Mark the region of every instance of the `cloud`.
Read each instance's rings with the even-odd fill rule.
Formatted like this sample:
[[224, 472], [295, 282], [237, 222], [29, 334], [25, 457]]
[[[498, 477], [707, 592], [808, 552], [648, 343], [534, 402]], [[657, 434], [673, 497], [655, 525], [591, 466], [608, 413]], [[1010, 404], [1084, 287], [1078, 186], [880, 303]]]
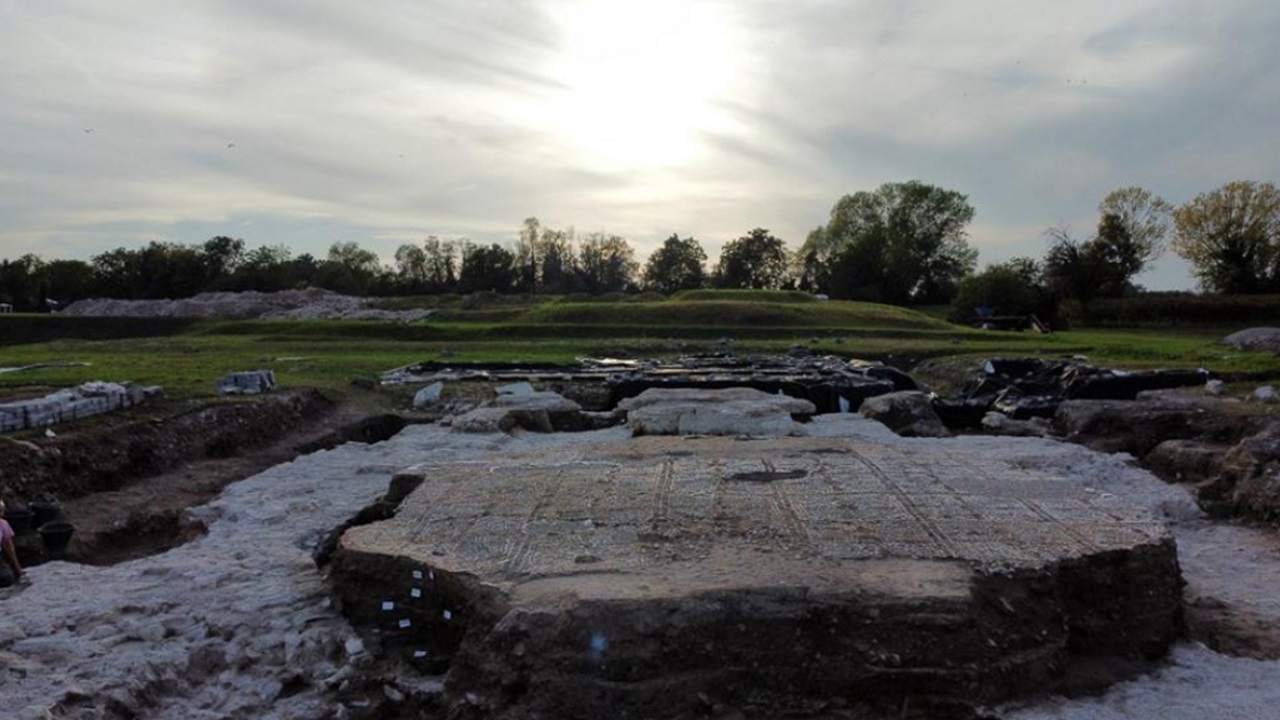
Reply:
[[[699, 237], [710, 250], [758, 225], [797, 245], [841, 195], [914, 178], [966, 192], [979, 213], [971, 234], [985, 261], [1044, 252], [1038, 231], [1053, 224], [1090, 229], [1098, 200], [1114, 187], [1138, 183], [1177, 203], [1233, 179], [1275, 179], [1275, 153], [1268, 153], [1280, 90], [1274, 42], [1280, 8], [1244, 0], [1052, 4], [994, 0], [966, 3], [725, 0], [618, 2], [614, 16], [574, 0], [496, 0], [465, 3], [389, 1], [373, 7], [334, 0], [155, 3], [2, 0], [0, 15], [0, 248], [79, 256], [157, 236], [190, 243], [242, 226], [251, 245], [287, 242], [298, 252], [322, 253], [335, 239], [362, 241], [388, 257], [394, 243], [432, 233], [500, 242], [513, 236], [523, 218], [537, 214], [546, 224], [623, 232], [644, 254], [673, 232]], [[1189, 286], [1186, 272], [1174, 266], [1153, 285]]]

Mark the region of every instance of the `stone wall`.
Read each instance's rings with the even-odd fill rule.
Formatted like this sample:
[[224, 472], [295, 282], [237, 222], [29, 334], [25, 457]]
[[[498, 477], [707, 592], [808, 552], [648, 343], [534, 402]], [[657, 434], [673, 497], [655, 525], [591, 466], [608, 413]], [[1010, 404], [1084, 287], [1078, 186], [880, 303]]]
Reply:
[[0, 404], [0, 432], [11, 432], [48, 426], [131, 407], [160, 392], [159, 387], [141, 388], [132, 385], [109, 382], [88, 382], [74, 388], [62, 390], [41, 398]]

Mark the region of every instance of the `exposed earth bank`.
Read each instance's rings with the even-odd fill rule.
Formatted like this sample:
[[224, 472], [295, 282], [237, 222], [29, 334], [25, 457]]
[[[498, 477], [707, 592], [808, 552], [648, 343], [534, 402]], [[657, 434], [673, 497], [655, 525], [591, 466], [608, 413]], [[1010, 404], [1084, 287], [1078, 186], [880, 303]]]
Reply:
[[375, 442], [395, 434], [411, 420], [388, 409], [386, 401], [373, 393], [352, 392], [333, 398], [313, 389], [298, 388], [246, 399], [189, 401], [156, 400], [131, 411], [105, 416], [79, 427], [56, 426], [51, 435], [28, 433], [23, 440], [0, 436], [0, 495], [14, 508], [36, 501], [60, 504], [62, 518], [76, 526], [70, 546], [62, 553], [48, 553], [34, 534], [19, 539], [19, 549], [27, 565], [57, 558], [93, 564], [108, 564], [155, 553], [191, 538], [190, 529], [183, 529], [182, 511], [210, 500], [227, 485], [304, 454], [350, 441]]

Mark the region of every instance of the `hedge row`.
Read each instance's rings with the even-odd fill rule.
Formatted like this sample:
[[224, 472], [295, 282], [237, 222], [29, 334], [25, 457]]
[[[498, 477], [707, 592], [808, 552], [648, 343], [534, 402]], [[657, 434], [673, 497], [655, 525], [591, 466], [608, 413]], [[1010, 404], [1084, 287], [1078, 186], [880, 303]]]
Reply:
[[1119, 299], [1097, 300], [1085, 304], [1074, 301], [1065, 301], [1060, 308], [1063, 317], [1074, 326], [1102, 327], [1111, 326], [1175, 326], [1184, 324], [1205, 325], [1280, 325], [1280, 295], [1198, 295], [1187, 293], [1149, 293], [1132, 297]]

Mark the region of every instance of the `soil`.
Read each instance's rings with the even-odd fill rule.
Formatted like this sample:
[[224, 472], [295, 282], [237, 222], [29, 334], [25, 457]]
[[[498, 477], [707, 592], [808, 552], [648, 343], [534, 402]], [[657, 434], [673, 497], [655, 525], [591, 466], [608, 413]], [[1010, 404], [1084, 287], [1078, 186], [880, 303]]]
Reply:
[[195, 402], [161, 401], [82, 425], [57, 426], [53, 437], [36, 436], [23, 440], [0, 440], [0, 494], [13, 507], [37, 500], [58, 502], [62, 518], [76, 526], [70, 545], [64, 551], [48, 552], [35, 532], [19, 537], [18, 549], [25, 564], [34, 565], [54, 558], [102, 566], [157, 553], [198, 536], [199, 528], [183, 527], [183, 511], [212, 499], [227, 485], [303, 455], [349, 441], [374, 442], [392, 436], [410, 422], [425, 422], [434, 418], [395, 412], [392, 398], [380, 392], [352, 389], [339, 396], [310, 389], [293, 389], [254, 398]]

